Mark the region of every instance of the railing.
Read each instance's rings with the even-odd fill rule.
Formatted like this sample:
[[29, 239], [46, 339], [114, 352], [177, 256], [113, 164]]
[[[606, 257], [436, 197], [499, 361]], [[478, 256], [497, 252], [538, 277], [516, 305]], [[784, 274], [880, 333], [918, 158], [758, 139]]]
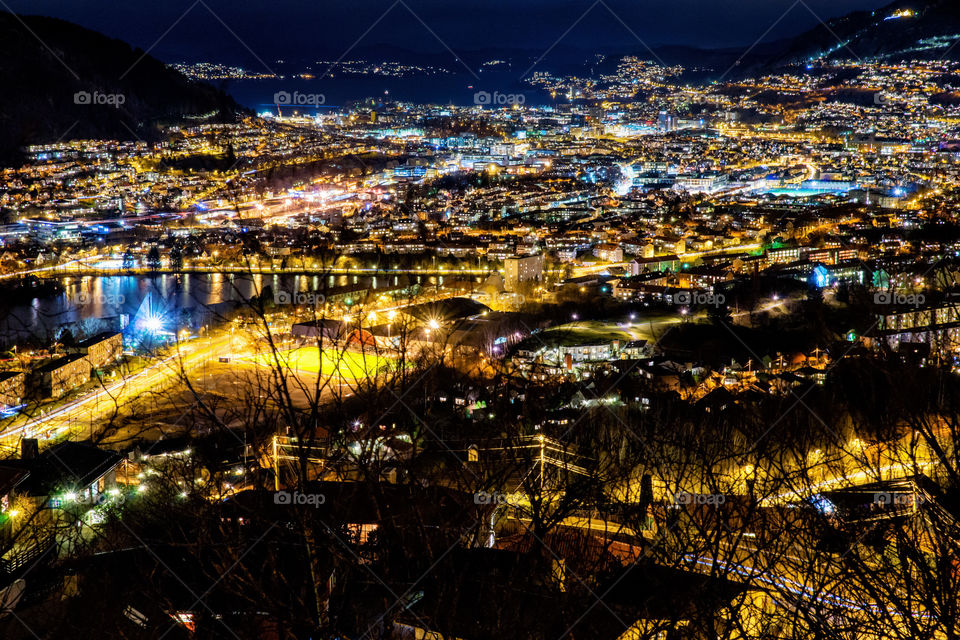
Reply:
[[12, 553], [0, 558], [0, 574], [7, 576], [11, 576], [20, 570], [36, 561], [55, 547], [55, 539], [53, 535], [50, 535]]

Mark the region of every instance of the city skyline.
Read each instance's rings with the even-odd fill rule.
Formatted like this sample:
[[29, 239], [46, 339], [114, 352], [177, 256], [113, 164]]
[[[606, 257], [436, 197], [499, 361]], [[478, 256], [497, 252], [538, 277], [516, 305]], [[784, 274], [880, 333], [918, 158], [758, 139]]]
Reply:
[[85, 0], [73, 6], [31, 5], [69, 19], [0, 12], [0, 467], [0, 639], [23, 640], [952, 640], [960, 633], [960, 4], [947, 0], [906, 0], [864, 12], [861, 3], [628, 3], [451, 5], [423, 1], [354, 5], [111, 5]]

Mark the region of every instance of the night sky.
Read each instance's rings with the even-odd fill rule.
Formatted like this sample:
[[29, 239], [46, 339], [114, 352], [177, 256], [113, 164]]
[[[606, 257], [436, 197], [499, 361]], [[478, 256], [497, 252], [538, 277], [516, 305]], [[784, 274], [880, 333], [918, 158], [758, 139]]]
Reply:
[[[257, 57], [269, 62], [284, 57], [338, 56], [359, 39], [361, 47], [385, 44], [421, 51], [444, 51], [443, 45], [400, 3], [366, 35], [362, 35], [396, 0], [321, 2], [314, 0], [180, 0], [117, 2], [113, 0], [21, 0], [8, 3], [9, 8], [22, 13], [60, 17], [129, 42], [150, 51], [167, 62], [207, 60], [253, 66]], [[593, 51], [600, 47], [631, 47], [640, 44], [631, 32], [651, 46], [681, 44], [708, 47], [747, 47], [761, 37], [798, 0], [609, 0], [608, 5], [631, 30], [627, 30], [602, 4], [597, 4], [564, 36], [594, 1], [505, 0], [452, 2], [433, 0], [408, 0], [408, 5], [439, 38], [454, 51], [507, 48], [543, 51], [561, 39], [562, 45]], [[807, 0], [797, 5], [765, 35], [767, 40], [794, 35], [817, 24], [813, 12], [824, 20], [859, 9], [872, 10], [888, 4], [890, 0]], [[170, 28], [193, 4], [193, 8], [176, 25]], [[206, 7], [218, 15], [223, 25]]]

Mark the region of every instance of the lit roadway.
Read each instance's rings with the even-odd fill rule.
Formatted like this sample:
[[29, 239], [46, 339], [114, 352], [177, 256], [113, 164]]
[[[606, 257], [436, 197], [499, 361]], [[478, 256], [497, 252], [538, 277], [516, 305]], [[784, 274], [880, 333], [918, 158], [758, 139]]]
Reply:
[[48, 273], [53, 272], [55, 276], [58, 271], [63, 271], [68, 270], [70, 265], [75, 265], [75, 271], [80, 271], [82, 265], [86, 268], [90, 268], [84, 263], [94, 259], [103, 260], [102, 256], [97, 256], [73, 260], [65, 263], [54, 265], [10, 272], [4, 274], [0, 274], [0, 279], [4, 279], [24, 276], [34, 274]]
[[[145, 395], [166, 389], [182, 380], [182, 376], [219, 357], [247, 355], [248, 348], [240, 344], [244, 336], [225, 331], [213, 335], [179, 343], [175, 352], [160, 359], [143, 369], [58, 406], [52, 410], [32, 417], [20, 417], [13, 420], [0, 432], [0, 447], [16, 447], [20, 438], [39, 438], [46, 439], [91, 429], [100, 421], [108, 418]], [[408, 303], [375, 309], [378, 314], [404, 308], [414, 303]], [[441, 299], [450, 296], [439, 296], [433, 299]]]
[[50, 438], [89, 428], [145, 395], [165, 389], [180, 380], [181, 373], [190, 371], [211, 360], [227, 354], [232, 346], [233, 336], [228, 333], [214, 337], [207, 337], [180, 344], [178, 353], [164, 357], [146, 368], [61, 405], [50, 411], [37, 416], [18, 419], [7, 426], [0, 434], [0, 445], [14, 447], [20, 438]]
[[265, 265], [186, 265], [175, 270], [168, 268], [151, 269], [144, 267], [127, 268], [117, 267], [99, 267], [94, 264], [86, 264], [92, 260], [106, 261], [111, 258], [99, 256], [47, 267], [18, 271], [0, 275], [0, 279], [18, 277], [31, 274], [44, 274], [54, 277], [108, 276], [205, 273], [216, 274], [263, 275], [394, 275], [485, 276], [502, 271], [495, 268], [442, 268], [438, 267], [420, 268], [352, 267], [312, 266], [308, 264], [283, 268]]
[[[713, 255], [719, 255], [729, 253], [735, 253], [759, 249], [763, 246], [760, 242], [727, 247], [721, 249], [699, 252], [688, 252], [678, 256], [681, 261], [687, 261], [704, 256]], [[615, 263], [607, 263], [577, 267], [573, 271], [573, 276], [578, 277], [587, 275], [598, 274], [612, 268], [625, 267], [629, 265], [631, 261], [626, 261]], [[667, 255], [658, 255], [653, 258], [667, 259]]]

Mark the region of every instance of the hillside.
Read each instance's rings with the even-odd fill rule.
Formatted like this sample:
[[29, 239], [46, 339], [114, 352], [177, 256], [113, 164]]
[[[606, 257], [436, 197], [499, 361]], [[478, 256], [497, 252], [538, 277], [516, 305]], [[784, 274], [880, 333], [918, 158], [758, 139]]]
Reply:
[[0, 163], [18, 162], [23, 145], [57, 141], [62, 138], [90, 138], [155, 139], [162, 124], [232, 119], [242, 110], [228, 95], [208, 85], [190, 80], [154, 58], [123, 42], [58, 19], [0, 13], [0, 127]]
[[856, 12], [832, 20], [786, 42], [783, 52], [774, 59], [775, 64], [797, 63], [822, 56], [845, 58], [875, 58], [893, 60], [942, 57], [955, 60], [960, 59], [960, 46], [952, 46], [960, 37], [960, 3], [956, 0], [898, 0], [873, 12]]

